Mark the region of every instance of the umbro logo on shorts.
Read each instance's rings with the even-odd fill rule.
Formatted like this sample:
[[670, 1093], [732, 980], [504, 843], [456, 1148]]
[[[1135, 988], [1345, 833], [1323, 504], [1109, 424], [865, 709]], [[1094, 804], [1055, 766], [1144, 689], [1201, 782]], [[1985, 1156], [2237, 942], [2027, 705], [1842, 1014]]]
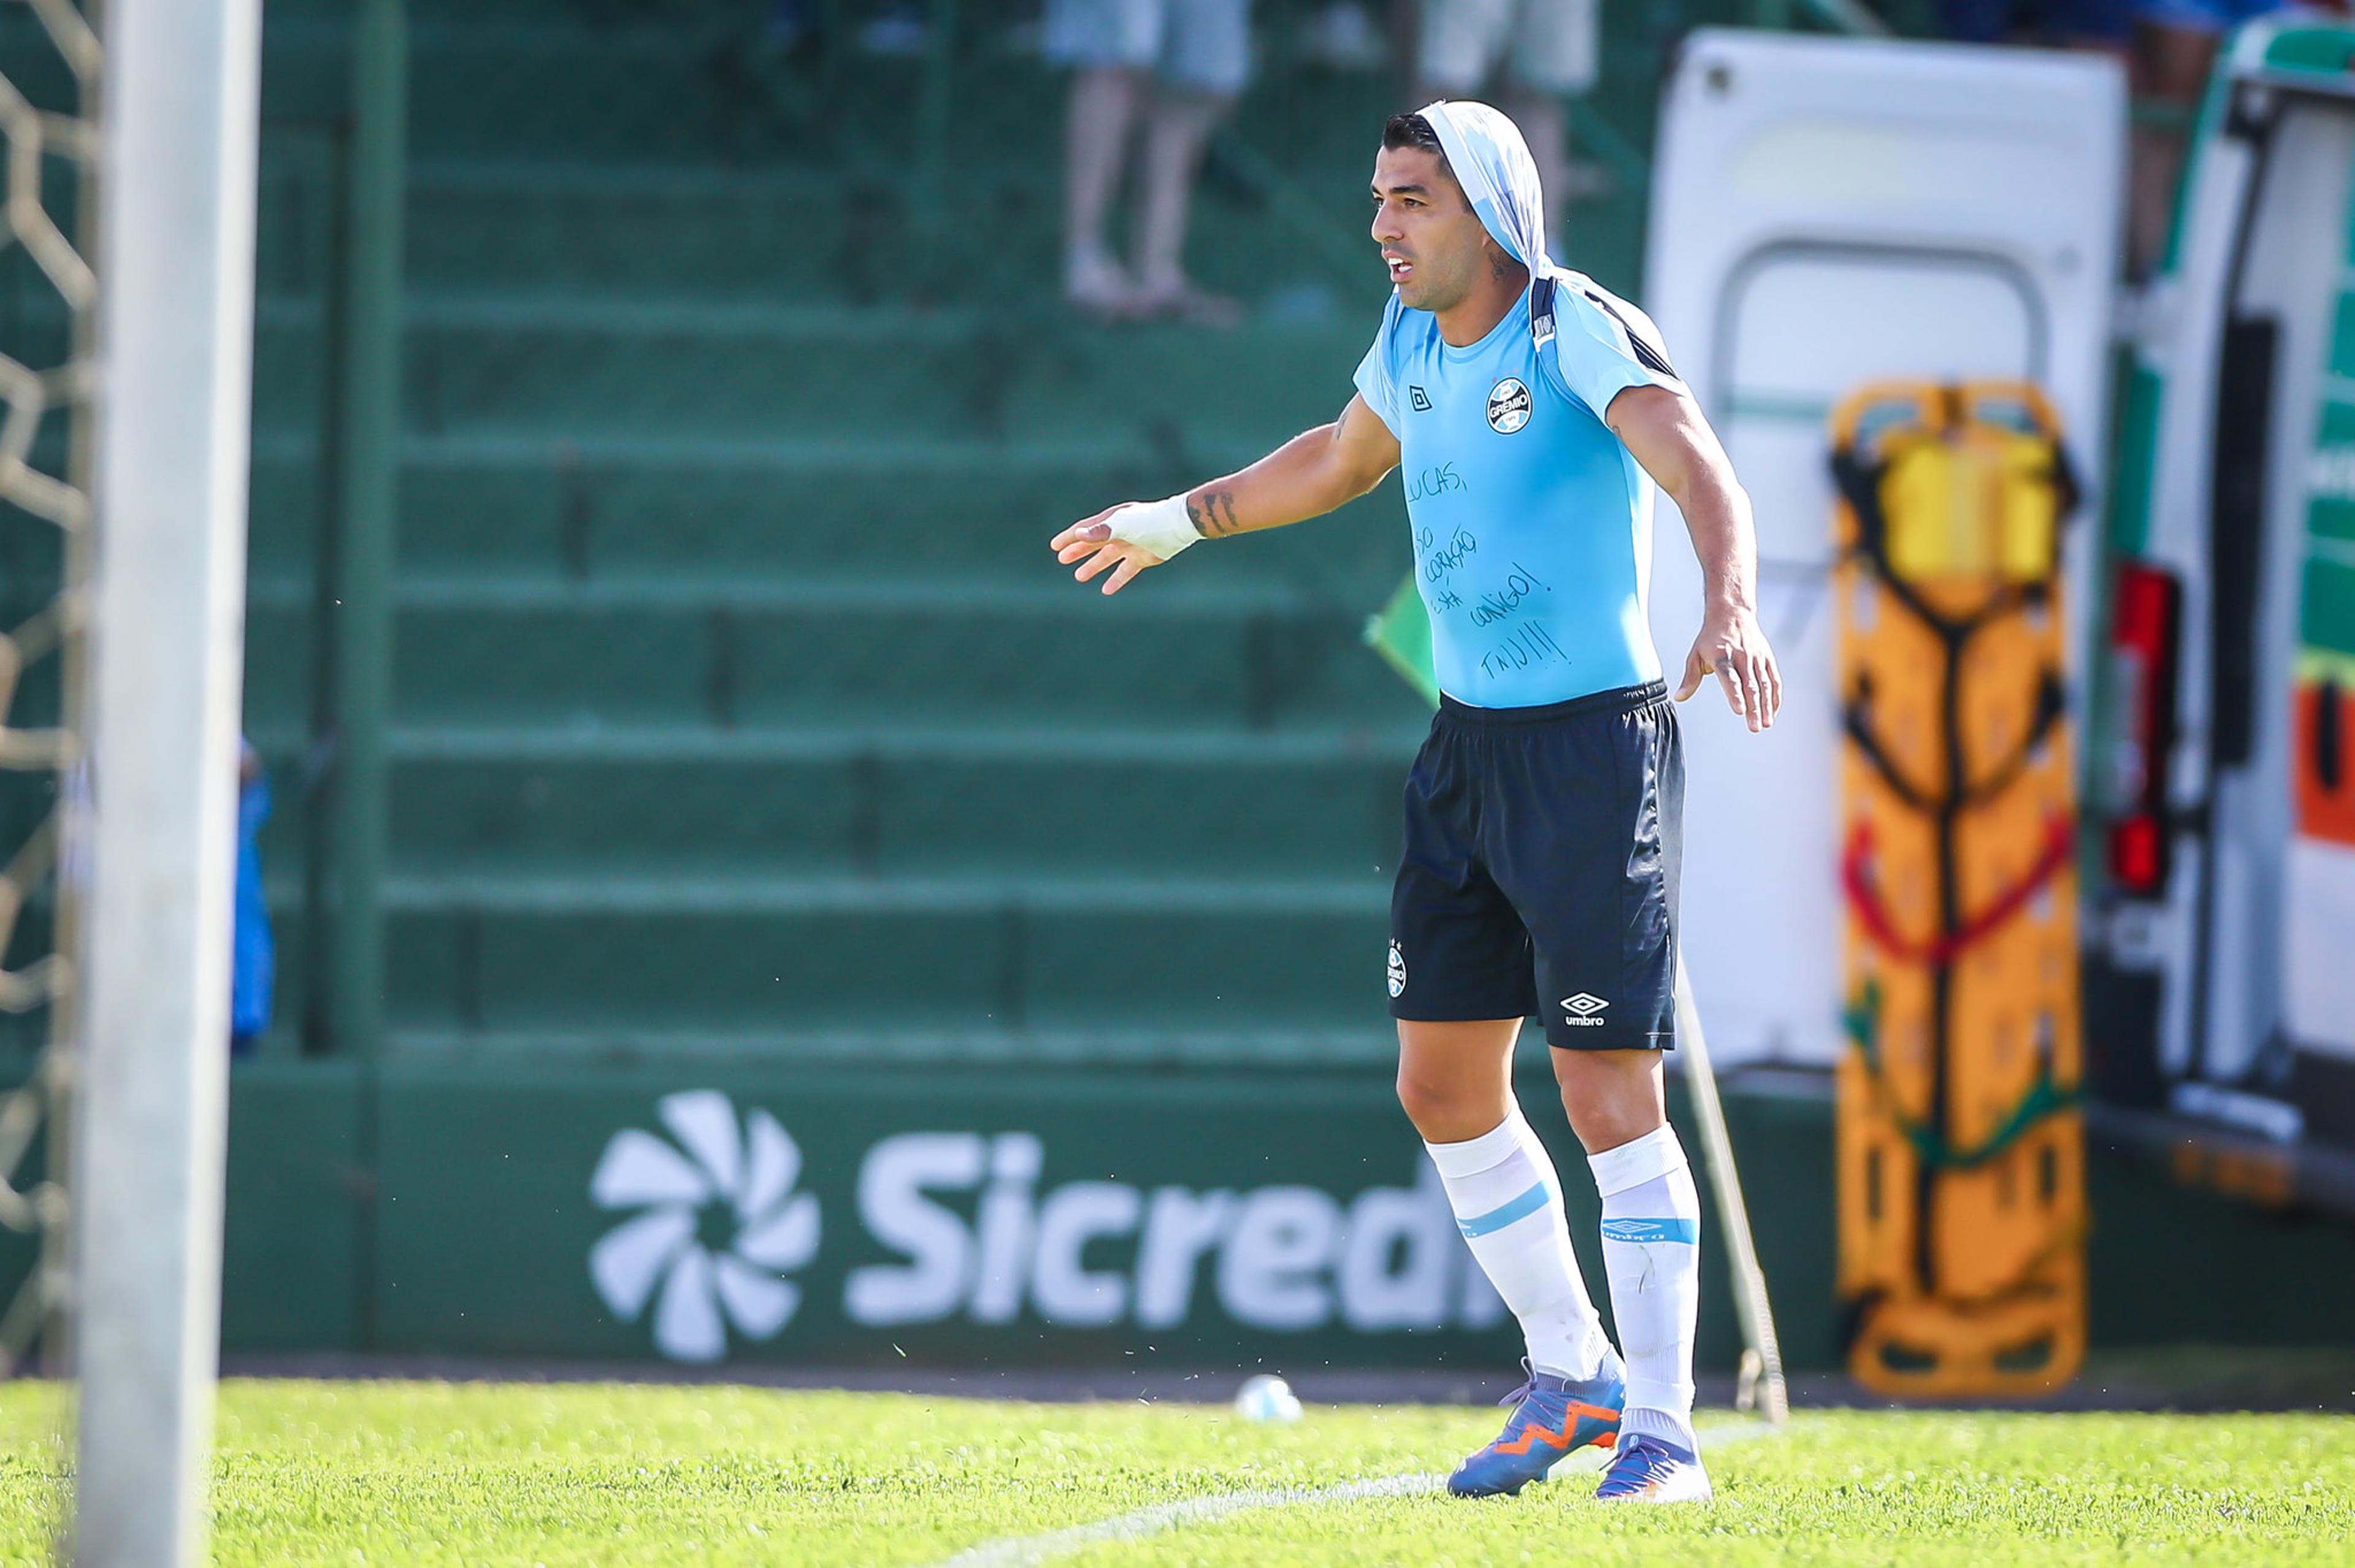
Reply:
[[1605, 1000], [1588, 993], [1582, 992], [1561, 1000], [1561, 1004], [1571, 1016], [1563, 1021], [1568, 1025], [1601, 1027], [1607, 1021], [1597, 1016], [1611, 1004]]
[[1410, 384], [1411, 403], [1414, 411], [1431, 411], [1433, 406], [1424, 389], [1419, 385]]

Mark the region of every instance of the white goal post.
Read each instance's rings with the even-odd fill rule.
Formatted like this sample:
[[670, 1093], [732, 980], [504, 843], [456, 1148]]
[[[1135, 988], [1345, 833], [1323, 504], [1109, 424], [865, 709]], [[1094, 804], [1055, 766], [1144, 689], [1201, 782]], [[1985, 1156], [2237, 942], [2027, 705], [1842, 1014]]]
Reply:
[[93, 497], [97, 520], [90, 699], [91, 818], [84, 918], [80, 1061], [73, 1101], [73, 1366], [80, 1386], [72, 1561], [98, 1568], [156, 1568], [201, 1561], [217, 1347], [247, 498], [261, 0], [108, 0], [103, 19], [98, 252], [100, 359]]

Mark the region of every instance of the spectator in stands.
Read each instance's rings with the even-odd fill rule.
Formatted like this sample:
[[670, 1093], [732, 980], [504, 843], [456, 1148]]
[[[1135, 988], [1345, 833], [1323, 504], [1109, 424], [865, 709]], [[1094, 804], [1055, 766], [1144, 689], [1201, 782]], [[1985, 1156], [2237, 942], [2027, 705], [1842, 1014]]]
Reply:
[[[1071, 303], [1107, 317], [1173, 316], [1211, 324], [1231, 324], [1241, 314], [1235, 303], [1199, 290], [1184, 269], [1183, 255], [1194, 182], [1207, 143], [1248, 79], [1250, 0], [1048, 0], [1043, 41], [1048, 57], [1076, 68], [1068, 100], [1064, 289]], [[1114, 196], [1141, 130], [1141, 179], [1135, 194], [1131, 265], [1124, 268], [1104, 237]]]
[[2289, 6], [2293, 0], [2133, 0], [2133, 87], [2138, 108], [2134, 134], [2129, 208], [2128, 262], [2131, 276], [2138, 280], [2149, 277], [2161, 261], [2171, 222], [2186, 150], [2199, 102], [2213, 66], [2223, 34], [2243, 22]]
[[1989, 44], [2020, 44], [2092, 49], [2125, 57], [2129, 51], [2137, 0], [1940, 0], [1939, 10], [1944, 36], [1956, 41]]
[[2132, 280], [2147, 280], [2163, 258], [2190, 133], [2223, 34], [2242, 22], [2289, 5], [2296, 0], [1939, 0], [1942, 26], [1947, 37], [1964, 42], [2036, 44], [2099, 50], [2118, 55], [2127, 65], [2136, 108], [2128, 194], [2127, 268]]
[[1520, 127], [1534, 159], [1545, 197], [1548, 245], [1556, 257], [1566, 253], [1562, 216], [1571, 198], [1593, 187], [1598, 171], [1571, 161], [1567, 101], [1591, 91], [1598, 76], [1600, 0], [1423, 0], [1418, 60], [1421, 101], [1479, 97], [1491, 79], [1498, 79], [1496, 104]]
[[1388, 63], [1391, 54], [1382, 27], [1361, 0], [1327, 0], [1302, 19], [1295, 39], [1295, 53], [1300, 59], [1333, 71], [1361, 72], [1379, 70]]
[[275, 975], [274, 946], [263, 890], [258, 841], [261, 827], [269, 815], [271, 805], [267, 768], [250, 741], [241, 743], [234, 886], [230, 1040], [231, 1054], [240, 1057], [251, 1054], [271, 1023]]

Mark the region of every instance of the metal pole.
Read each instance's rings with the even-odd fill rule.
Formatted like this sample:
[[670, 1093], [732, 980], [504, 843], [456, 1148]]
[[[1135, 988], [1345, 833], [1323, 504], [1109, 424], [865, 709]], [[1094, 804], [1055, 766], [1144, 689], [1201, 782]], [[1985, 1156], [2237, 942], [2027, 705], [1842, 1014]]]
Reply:
[[387, 788], [386, 740], [392, 700], [393, 578], [401, 399], [400, 322], [405, 212], [408, 54], [405, 0], [360, 0], [354, 39], [352, 148], [343, 297], [346, 312], [340, 388], [339, 472], [330, 477], [337, 496], [334, 655], [336, 743], [334, 796], [335, 915], [330, 1008], [331, 1035], [336, 1051], [372, 1056], [381, 1045], [383, 1009], [382, 883], [386, 856]]
[[1758, 1259], [1711, 1062], [1683, 958], [1679, 952], [1675, 986], [1677, 1044], [1702, 1136], [1703, 1147], [1731, 1264], [1732, 1293], [1745, 1346], [1740, 1402], [1746, 1407], [1753, 1394], [1761, 1401], [1767, 1421], [1779, 1425], [1789, 1416], [1787, 1389], [1764, 1278]]
[[98, 403], [96, 613], [91, 652], [93, 793], [84, 1054], [75, 1108], [74, 1217], [80, 1411], [73, 1561], [100, 1568], [143, 1568], [199, 1560], [217, 1349], [231, 911], [244, 577], [261, 19], [259, 0], [115, 0], [106, 38]]

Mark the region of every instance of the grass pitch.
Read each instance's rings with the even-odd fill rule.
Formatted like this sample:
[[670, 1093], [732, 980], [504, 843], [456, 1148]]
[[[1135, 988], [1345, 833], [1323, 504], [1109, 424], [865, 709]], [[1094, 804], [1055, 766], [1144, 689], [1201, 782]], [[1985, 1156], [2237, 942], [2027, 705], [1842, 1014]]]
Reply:
[[[1184, 1500], [1442, 1470], [1494, 1433], [1500, 1413], [1445, 1408], [1314, 1408], [1297, 1426], [1252, 1426], [1220, 1407], [1026, 1404], [718, 1387], [230, 1381], [222, 1386], [214, 1491], [218, 1564], [933, 1564], [986, 1542], [1030, 1537]], [[1565, 1475], [1517, 1499], [1467, 1504], [1424, 1494], [1263, 1508], [1042, 1559], [1029, 1549], [1004, 1559], [1111, 1568], [1111, 1564], [1717, 1564], [2334, 1563], [2355, 1562], [2355, 1417], [1825, 1413], [1800, 1415], [1784, 1435], [1723, 1444], [1710, 1456], [1720, 1499], [1707, 1508], [1604, 1509], [1591, 1504], [1592, 1475]], [[0, 1563], [41, 1563], [59, 1490], [53, 1392], [20, 1383], [0, 1388]]]

